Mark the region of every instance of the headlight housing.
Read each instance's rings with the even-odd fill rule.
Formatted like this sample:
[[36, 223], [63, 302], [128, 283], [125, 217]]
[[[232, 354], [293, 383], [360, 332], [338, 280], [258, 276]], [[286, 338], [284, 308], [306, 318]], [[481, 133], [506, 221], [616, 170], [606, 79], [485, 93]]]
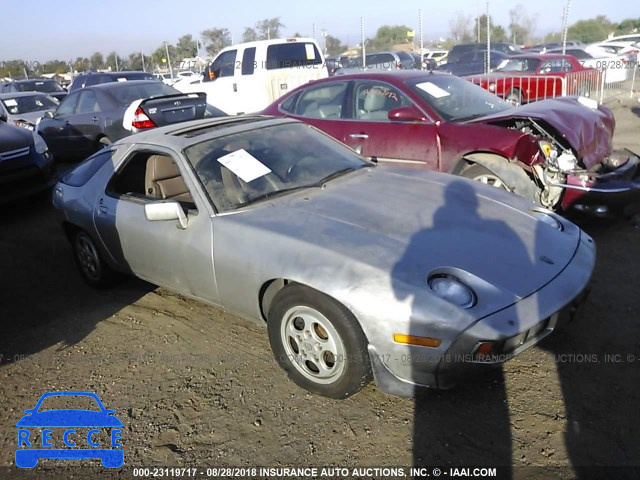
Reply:
[[447, 274], [437, 274], [430, 277], [427, 282], [431, 290], [439, 297], [459, 307], [467, 309], [473, 307], [476, 303], [476, 296], [472, 289], [466, 286], [463, 282], [453, 275]]
[[48, 151], [48, 147], [45, 141], [38, 133], [34, 132], [33, 131], [34, 142], [34, 146], [37, 153], [42, 154], [46, 153]]
[[542, 210], [532, 210], [531, 212], [533, 216], [542, 222], [550, 226], [551, 227], [561, 231], [563, 230], [563, 226], [561, 222], [554, 217], [549, 211], [549, 213]]

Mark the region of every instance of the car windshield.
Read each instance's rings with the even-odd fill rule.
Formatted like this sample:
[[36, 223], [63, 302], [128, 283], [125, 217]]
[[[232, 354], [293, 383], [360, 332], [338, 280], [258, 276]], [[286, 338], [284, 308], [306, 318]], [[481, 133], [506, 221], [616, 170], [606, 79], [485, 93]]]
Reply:
[[507, 72], [536, 72], [539, 60], [535, 59], [525, 58], [512, 58], [510, 59], [505, 59], [496, 69], [496, 71]]
[[61, 92], [65, 90], [55, 81], [31, 81], [29, 82], [25, 82], [17, 83], [17, 89], [21, 91], [36, 91], [48, 93], [55, 92]]
[[423, 76], [418, 79], [407, 82], [409, 87], [432, 109], [436, 111], [444, 121], [463, 121], [511, 109], [511, 105], [495, 95], [468, 81], [452, 75], [434, 75]]
[[217, 210], [223, 212], [233, 210], [258, 201], [297, 190], [322, 186], [331, 179], [372, 164], [365, 161], [353, 151], [310, 126], [298, 123], [289, 123], [268, 126], [201, 142], [186, 149], [184, 153], [191, 164]]
[[143, 83], [120, 83], [117, 88], [112, 88], [108, 90], [109, 92], [119, 104], [126, 105], [130, 105], [134, 100], [167, 95], [174, 95], [180, 93], [175, 89], [161, 82], [153, 81], [155, 82]]
[[45, 95], [29, 95], [27, 96], [19, 96], [8, 98], [4, 98], [0, 99], [8, 113], [11, 115], [18, 115], [33, 112], [55, 109], [58, 104], [54, 99]]

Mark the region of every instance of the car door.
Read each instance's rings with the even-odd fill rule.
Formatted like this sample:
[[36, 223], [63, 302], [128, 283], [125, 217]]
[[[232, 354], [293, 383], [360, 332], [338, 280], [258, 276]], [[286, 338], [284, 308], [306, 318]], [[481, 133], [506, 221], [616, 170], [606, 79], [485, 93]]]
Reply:
[[[211, 69], [215, 77], [211, 82], [204, 82], [203, 85], [207, 85], [210, 90], [207, 90], [208, 94], [213, 94], [216, 98], [211, 102], [215, 102], [215, 106], [229, 114], [234, 114], [243, 113], [238, 110], [238, 80], [236, 77], [236, 62], [237, 50], [233, 49], [221, 53], [212, 63]], [[244, 95], [250, 95], [251, 91], [245, 91]]]
[[[94, 222], [103, 244], [114, 261], [143, 279], [187, 295], [194, 296], [213, 303], [219, 302], [213, 267], [211, 210], [180, 163], [179, 157], [169, 150], [154, 147], [154, 150], [132, 150], [113, 174], [104, 192], [96, 196], [94, 208]], [[178, 201], [189, 220], [185, 229], [178, 228], [175, 220], [149, 221], [145, 214], [145, 205], [156, 202]], [[153, 186], [162, 181], [171, 188], [166, 190]], [[180, 195], [170, 194], [172, 190]]]
[[72, 152], [69, 145], [69, 133], [70, 125], [69, 120], [73, 115], [78, 103], [80, 91], [69, 94], [69, 95], [63, 99], [53, 115], [53, 118], [43, 118], [37, 128], [38, 132], [45, 140], [52, 154], [58, 159], [63, 159]]
[[88, 156], [96, 151], [97, 147], [97, 140], [102, 132], [102, 128], [100, 119], [101, 113], [101, 109], [94, 90], [84, 88], [79, 93], [79, 100], [74, 114], [68, 117], [69, 124], [68, 133], [69, 148], [73, 151], [75, 155], [83, 157]]
[[[334, 81], [307, 88], [301, 92], [290, 107], [288, 114], [305, 122], [317, 128], [338, 140], [344, 143], [345, 139], [345, 129], [346, 125], [343, 116], [346, 106], [347, 93], [349, 85], [349, 81]], [[286, 108], [283, 103], [282, 109]]]
[[355, 80], [349, 103], [349, 120], [345, 122], [345, 138], [344, 143], [363, 155], [368, 157], [375, 156], [381, 162], [424, 164], [435, 171], [438, 167], [437, 128], [435, 123], [427, 119], [420, 121], [391, 121], [388, 117], [389, 111], [401, 107], [410, 107], [423, 116], [420, 108], [396, 87], [385, 82], [370, 80]]

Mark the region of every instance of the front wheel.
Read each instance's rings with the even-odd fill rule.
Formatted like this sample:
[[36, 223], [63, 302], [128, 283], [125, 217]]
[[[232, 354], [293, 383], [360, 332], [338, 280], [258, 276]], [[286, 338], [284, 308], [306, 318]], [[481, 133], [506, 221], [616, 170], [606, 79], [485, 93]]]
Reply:
[[307, 287], [300, 285], [288, 285], [276, 295], [268, 314], [268, 331], [271, 348], [278, 363], [295, 383], [310, 392], [332, 398], [341, 399], [353, 395], [370, 382], [371, 372], [367, 349], [367, 340], [358, 323], [349, 310], [330, 297]]
[[116, 283], [121, 276], [104, 262], [103, 258], [93, 240], [86, 232], [80, 230], [76, 232], [73, 241], [73, 247], [75, 260], [84, 280], [90, 285], [97, 288], [102, 288], [111, 286]]
[[476, 163], [466, 167], [460, 172], [460, 176], [491, 186], [505, 190], [510, 191], [510, 190], [501, 178], [496, 174], [482, 165]]

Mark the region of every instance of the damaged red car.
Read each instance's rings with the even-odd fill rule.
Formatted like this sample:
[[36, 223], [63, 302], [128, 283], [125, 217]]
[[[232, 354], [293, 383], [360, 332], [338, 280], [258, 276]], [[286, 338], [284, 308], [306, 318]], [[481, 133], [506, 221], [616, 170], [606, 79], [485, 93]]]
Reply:
[[640, 197], [640, 182], [637, 156], [628, 150], [613, 152], [612, 143], [615, 121], [611, 110], [591, 100], [569, 97], [544, 100], [516, 108], [486, 90], [463, 79], [451, 75], [416, 71], [373, 72], [328, 78], [304, 85], [282, 97], [262, 112], [269, 115], [294, 117], [312, 125], [350, 146], [364, 156], [376, 157], [378, 161], [421, 165], [434, 170], [465, 176], [521, 195], [557, 212], [572, 207], [604, 214], [614, 206], [624, 206]]

